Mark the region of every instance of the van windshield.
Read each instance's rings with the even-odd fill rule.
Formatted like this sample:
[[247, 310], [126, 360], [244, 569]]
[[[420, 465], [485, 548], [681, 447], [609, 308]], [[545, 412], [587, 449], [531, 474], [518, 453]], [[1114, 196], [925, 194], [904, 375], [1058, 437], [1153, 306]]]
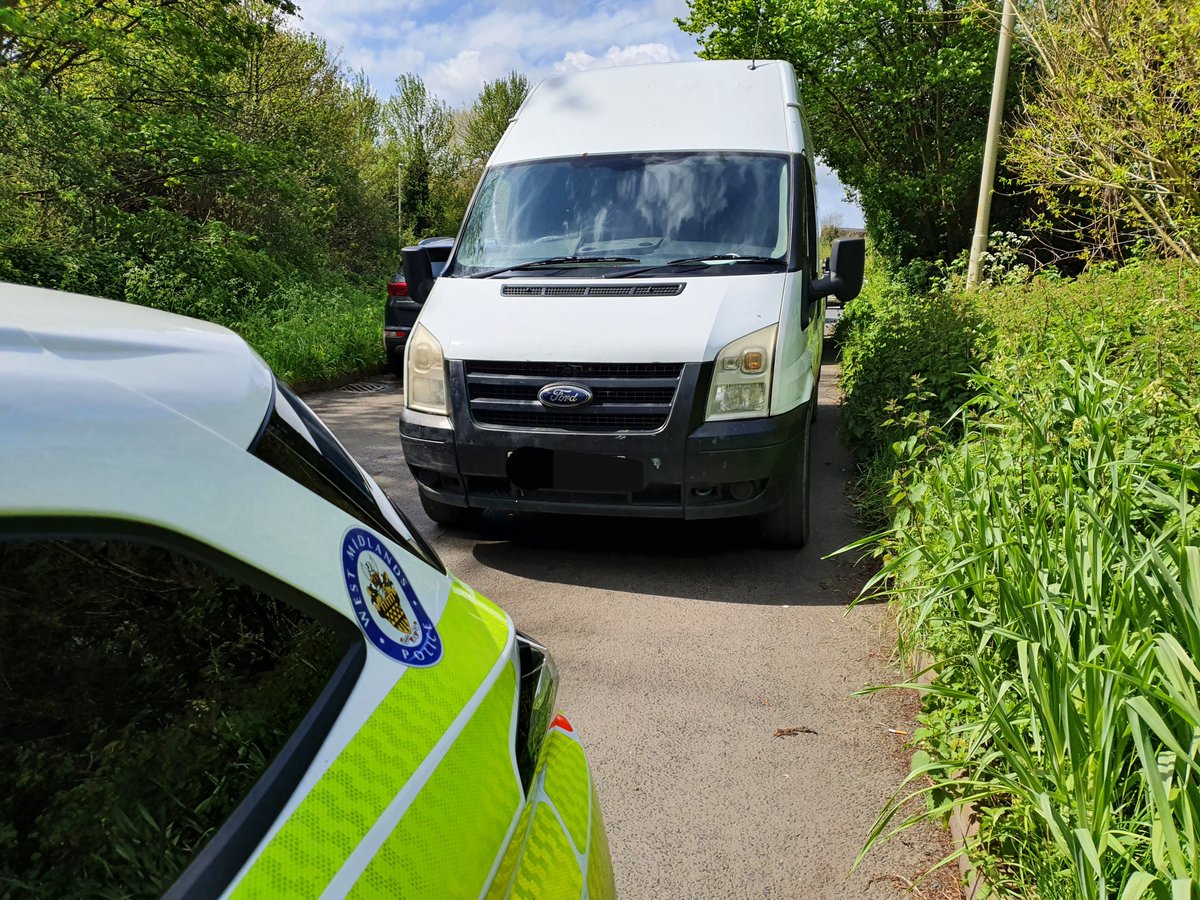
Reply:
[[[755, 257], [767, 263], [787, 260], [789, 244], [789, 168], [787, 155], [754, 153], [662, 153], [630, 155], [608, 155], [531, 161], [495, 167], [487, 171], [464, 227], [447, 276], [461, 277], [533, 264], [527, 274], [547, 275], [569, 273], [581, 268], [642, 269], [684, 260], [711, 260], [693, 267], [728, 274], [736, 270], [753, 271], [755, 266], [729, 266], [735, 258]], [[551, 268], [537, 265], [542, 260], [553, 262]]]

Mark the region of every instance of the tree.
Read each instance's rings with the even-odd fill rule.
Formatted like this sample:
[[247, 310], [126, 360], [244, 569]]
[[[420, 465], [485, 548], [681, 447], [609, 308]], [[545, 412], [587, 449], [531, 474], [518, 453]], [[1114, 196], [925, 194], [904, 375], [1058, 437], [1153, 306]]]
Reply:
[[332, 268], [378, 274], [387, 205], [367, 177], [378, 154], [379, 104], [362, 77], [343, 71], [320, 41], [285, 29], [295, 5], [285, 0], [25, 0], [0, 6], [0, 279], [76, 290], [161, 306], [225, 321], [236, 319], [289, 274], [317, 276]]
[[838, 211], [824, 216], [819, 227], [819, 243], [822, 250], [821, 256], [825, 256], [833, 241], [838, 238], [844, 223], [843, 216]]
[[[268, 156], [238, 140], [221, 111], [228, 107], [232, 79], [241, 71], [248, 53], [275, 27], [277, 15], [294, 9], [290, 2], [235, 2], [231, 0], [133, 0], [100, 4], [93, 0], [37, 0], [0, 6], [0, 162], [6, 177], [0, 220], [0, 269], [6, 277], [124, 297], [128, 273], [170, 247], [198, 238], [217, 187], [263, 178], [271, 166]], [[220, 275], [216, 267], [202, 263], [199, 270]], [[201, 247], [225, 245], [224, 236]]]
[[448, 230], [444, 203], [447, 191], [459, 167], [453, 116], [448, 106], [429, 92], [419, 76], [410, 73], [397, 77], [395, 95], [384, 104], [382, 115], [383, 133], [391, 145], [389, 159], [394, 159], [402, 168], [400, 201], [406, 228], [411, 237], [419, 238]]
[[468, 163], [481, 167], [493, 151], [529, 92], [529, 83], [527, 77], [514, 71], [499, 79], [486, 83], [468, 113], [463, 150]]
[[[863, 0], [854, 4], [811, 0], [689, 0], [690, 15], [679, 26], [700, 39], [705, 58], [780, 58], [796, 66], [817, 152], [859, 197], [876, 247], [893, 261], [951, 259], [970, 244], [990, 92], [997, 23], [982, 0]], [[999, 198], [994, 216], [1002, 223], [1015, 212]]]
[[325, 42], [313, 36], [284, 30], [268, 32], [249, 54], [243, 71], [230, 79], [233, 91], [228, 112], [230, 129], [249, 146], [269, 151], [273, 166], [272, 178], [238, 191], [235, 184], [224, 187], [216, 196], [222, 218], [236, 229], [266, 236], [271, 249], [296, 264], [331, 264], [341, 269], [375, 270], [394, 226], [394, 202], [364, 177], [379, 152], [376, 143], [380, 128], [380, 104], [361, 73], [348, 73], [330, 58]]
[[446, 222], [453, 222], [455, 227], [444, 229], [449, 233], [455, 232], [462, 220], [488, 159], [529, 92], [528, 79], [522, 74], [511, 72], [506, 76], [486, 84], [470, 107], [455, 113], [456, 132], [460, 137], [459, 158], [459, 170], [452, 182], [444, 187], [443, 202], [443, 217]]
[[1012, 159], [1023, 177], [1036, 188], [1051, 218], [1085, 234], [1104, 255], [1120, 253], [1121, 245], [1142, 236], [1171, 254], [1200, 263], [1200, 22], [1200, 3], [1195, 0], [1061, 0], [1053, 5], [1037, 4], [1021, 10], [1023, 32], [1042, 66], [1037, 92], [1031, 95], [1012, 143]]

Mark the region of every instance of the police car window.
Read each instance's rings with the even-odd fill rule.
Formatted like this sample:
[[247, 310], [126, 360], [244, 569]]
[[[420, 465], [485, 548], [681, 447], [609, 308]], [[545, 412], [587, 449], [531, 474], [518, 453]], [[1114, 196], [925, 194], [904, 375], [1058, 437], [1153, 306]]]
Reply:
[[440, 571], [445, 571], [434, 550], [407, 522], [391, 500], [358, 465], [311, 409], [284, 384], [277, 382], [274, 407], [257, 442], [250, 449], [257, 457], [363, 523], [385, 535]]
[[[305, 752], [297, 741], [326, 705], [340, 710], [346, 692], [330, 700], [351, 648], [362, 648], [355, 631], [330, 626], [188, 555], [122, 537], [104, 540], [1, 540], [0, 549], [0, 884], [24, 897], [158, 896], [172, 885], [198, 853], [223, 869], [222, 886], [236, 873], [295, 787], [278, 774], [290, 766], [297, 781], [331, 722], [309, 733]], [[252, 824], [220, 857], [203, 849], [228, 834], [228, 822]], [[242, 803], [253, 788], [255, 802]]]

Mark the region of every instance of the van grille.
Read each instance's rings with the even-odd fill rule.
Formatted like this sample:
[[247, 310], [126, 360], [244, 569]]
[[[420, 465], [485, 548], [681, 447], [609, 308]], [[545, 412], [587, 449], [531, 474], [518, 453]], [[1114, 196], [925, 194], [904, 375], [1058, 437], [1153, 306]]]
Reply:
[[[464, 366], [471, 416], [476, 424], [513, 429], [541, 429], [569, 432], [653, 432], [663, 427], [668, 420], [683, 368], [683, 364], [557, 363], [468, 361]], [[579, 409], [548, 409], [537, 400], [541, 388], [557, 381], [587, 386], [594, 394], [591, 403]]]

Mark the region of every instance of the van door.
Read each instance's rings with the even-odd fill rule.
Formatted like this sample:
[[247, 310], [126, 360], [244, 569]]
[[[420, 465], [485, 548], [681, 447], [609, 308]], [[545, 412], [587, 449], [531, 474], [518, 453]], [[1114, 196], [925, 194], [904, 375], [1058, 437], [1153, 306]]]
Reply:
[[793, 248], [801, 264], [788, 274], [781, 314], [775, 377], [772, 395], [771, 415], [780, 415], [815, 396], [815, 383], [819, 376], [823, 344], [824, 300], [812, 301], [812, 282], [817, 272], [817, 233], [814, 189], [810, 165], [804, 155], [793, 156], [792, 183]]

